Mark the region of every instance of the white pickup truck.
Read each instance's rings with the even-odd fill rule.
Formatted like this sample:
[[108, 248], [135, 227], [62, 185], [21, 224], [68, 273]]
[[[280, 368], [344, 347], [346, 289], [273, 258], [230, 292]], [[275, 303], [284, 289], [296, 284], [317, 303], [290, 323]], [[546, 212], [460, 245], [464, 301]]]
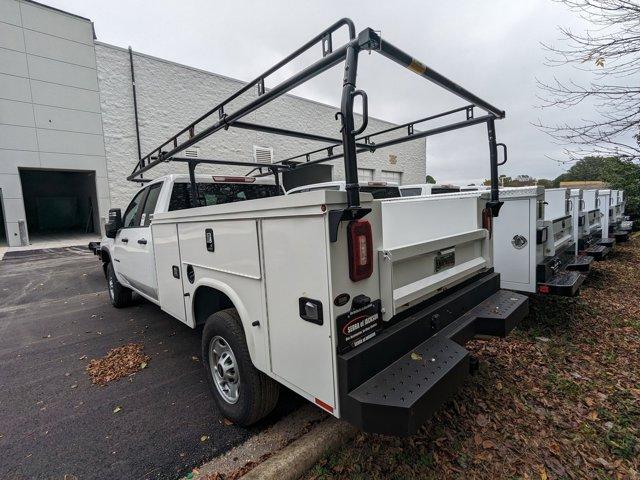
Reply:
[[528, 311], [527, 297], [499, 290], [499, 275], [492, 270], [492, 247], [484, 207], [489, 195], [484, 193], [378, 200], [363, 192], [362, 204], [372, 212], [364, 219], [341, 224], [337, 242], [330, 242], [329, 211], [346, 204], [346, 192], [323, 190], [284, 196], [274, 182], [252, 177], [197, 177], [200, 207], [191, 208], [186, 176], [171, 175], [151, 181], [136, 194], [122, 217], [113, 209], [107, 235], [96, 249], [103, 262], [112, 304], [119, 308], [127, 306], [134, 291], [190, 327], [203, 325], [202, 360], [218, 406], [227, 418], [246, 426], [268, 414], [277, 401], [280, 383], [334, 415], [345, 419], [368, 431], [404, 435], [412, 433], [462, 382], [470, 371], [470, 355], [461, 345], [477, 334], [505, 336]]
[[[225, 417], [246, 426], [267, 415], [277, 401], [280, 384], [290, 388], [328, 412], [371, 432], [410, 435], [462, 384], [474, 362], [463, 344], [476, 335], [505, 336], [528, 311], [528, 297], [499, 289], [500, 277], [493, 271], [492, 220], [499, 215], [498, 167], [506, 161], [506, 145], [497, 142], [495, 121], [505, 117], [505, 112], [428, 67], [368, 27], [357, 34], [352, 20], [345, 18], [334, 23], [138, 160], [127, 180], [147, 182], [149, 170], [167, 162], [187, 165], [189, 176], [156, 178], [138, 192], [124, 214], [112, 209], [103, 244], [94, 246], [104, 262], [112, 301], [117, 308], [126, 305], [134, 291], [192, 328], [203, 324], [202, 359], [216, 402]], [[486, 125], [489, 148], [491, 192], [424, 197], [379, 199], [358, 181], [358, 158], [388, 147], [476, 125]], [[366, 62], [363, 52], [375, 53], [468, 102], [458, 108], [373, 132], [368, 130], [368, 96], [356, 87], [359, 58]], [[341, 105], [334, 116], [335, 136], [251, 122], [250, 114], [338, 64], [343, 66]], [[324, 146], [267, 164], [215, 158], [179, 157], [185, 149], [231, 128], [308, 140]], [[279, 181], [292, 182], [288, 172], [343, 158], [345, 186], [283, 196]], [[224, 164], [253, 169], [254, 177], [196, 177], [195, 170], [199, 164]], [[266, 82], [305, 52], [323, 54], [319, 59], [268, 87]], [[415, 126], [447, 117], [452, 121], [417, 130]], [[333, 34], [340, 30], [348, 36], [346, 43], [338, 46]], [[353, 114], [356, 98], [362, 103], [362, 116]], [[498, 160], [499, 146], [504, 150], [504, 162]]]

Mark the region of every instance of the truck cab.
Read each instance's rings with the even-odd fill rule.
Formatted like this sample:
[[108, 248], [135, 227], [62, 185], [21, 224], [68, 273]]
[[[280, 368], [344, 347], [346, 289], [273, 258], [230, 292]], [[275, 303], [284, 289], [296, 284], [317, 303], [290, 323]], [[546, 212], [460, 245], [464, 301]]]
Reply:
[[400, 192], [403, 197], [418, 196], [431, 195], [449, 193], [453, 193], [461, 191], [460, 187], [454, 185], [434, 184], [428, 184], [418, 184], [402, 185], [400, 188]]
[[[265, 198], [284, 194], [283, 189], [270, 177], [255, 177], [204, 175], [197, 175], [198, 205], [193, 204], [189, 189], [189, 177], [185, 175], [169, 175], [154, 179], [136, 192], [121, 217], [121, 227], [112, 238], [105, 236], [99, 244], [93, 244], [92, 249], [103, 259], [104, 271], [108, 277], [108, 265], [112, 264], [113, 276], [109, 280], [109, 293], [115, 306], [124, 306], [128, 304], [129, 293], [124, 293], [125, 300], [120, 303], [117, 293], [130, 289], [151, 302], [158, 304], [159, 302], [153, 239], [151, 225], [154, 215], [162, 213], [193, 208], [200, 206], [216, 205], [254, 199]], [[116, 292], [117, 283], [126, 288]]]

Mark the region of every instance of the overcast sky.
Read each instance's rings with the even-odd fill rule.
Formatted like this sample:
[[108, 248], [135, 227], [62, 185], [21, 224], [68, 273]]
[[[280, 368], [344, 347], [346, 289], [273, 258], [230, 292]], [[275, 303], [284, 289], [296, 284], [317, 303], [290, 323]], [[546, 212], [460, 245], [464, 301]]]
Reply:
[[[507, 118], [497, 122], [498, 140], [509, 145], [509, 162], [500, 171], [508, 175], [527, 174], [540, 178], [553, 178], [567, 168], [546, 157], [562, 159], [562, 148], [531, 124], [539, 119], [549, 122], [595, 117], [589, 104], [570, 110], [540, 110], [535, 78], [551, 80], [554, 75], [588, 81], [590, 74], [571, 69], [553, 69], [544, 65], [545, 54], [539, 42], [556, 43], [559, 38], [558, 24], [582, 32], [586, 25], [562, 5], [549, 0], [369, 1], [332, 0], [304, 1], [297, 0], [243, 1], [193, 0], [40, 0], [44, 3], [93, 19], [98, 40], [207, 70], [244, 80], [251, 79], [340, 17], [352, 17], [358, 31], [368, 26], [381, 31], [383, 37], [436, 70], [507, 112]], [[394, 122], [405, 122], [465, 103], [377, 55], [360, 55], [358, 86], [368, 92], [370, 114]], [[489, 168], [485, 126], [478, 126], [427, 139], [427, 172], [440, 181], [472, 182], [488, 178]], [[339, 104], [342, 72], [336, 68], [296, 90], [292, 93], [335, 105]]]

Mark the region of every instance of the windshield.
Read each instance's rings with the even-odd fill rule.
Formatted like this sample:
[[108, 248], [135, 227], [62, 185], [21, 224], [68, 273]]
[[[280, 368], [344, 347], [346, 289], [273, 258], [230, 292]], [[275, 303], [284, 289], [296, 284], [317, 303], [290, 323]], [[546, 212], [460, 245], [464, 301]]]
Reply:
[[371, 193], [374, 199], [397, 198], [401, 197], [399, 188], [390, 186], [360, 186], [360, 191], [363, 192]]
[[402, 188], [401, 191], [401, 195], [404, 197], [413, 196], [417, 196], [421, 195], [422, 191], [421, 188]]
[[[272, 197], [277, 196], [282, 194], [280, 187], [275, 185], [263, 184], [233, 183], [197, 183], [199, 206], [217, 205], [241, 201]], [[173, 189], [169, 206], [170, 211], [192, 208], [189, 187], [189, 183], [175, 183]]]

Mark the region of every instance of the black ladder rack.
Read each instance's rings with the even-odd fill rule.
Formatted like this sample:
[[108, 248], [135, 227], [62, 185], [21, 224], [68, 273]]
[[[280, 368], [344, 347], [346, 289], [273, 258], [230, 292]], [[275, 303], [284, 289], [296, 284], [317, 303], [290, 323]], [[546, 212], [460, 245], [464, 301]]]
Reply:
[[[491, 197], [486, 206], [492, 216], [497, 216], [501, 206], [498, 190], [498, 167], [506, 161], [506, 146], [496, 141], [495, 120], [504, 118], [505, 112], [472, 93], [388, 42], [371, 28], [364, 29], [356, 36], [354, 23], [349, 19], [343, 18], [321, 32], [275, 65], [261, 74], [140, 159], [127, 179], [131, 181], [142, 181], [142, 174], [164, 162], [174, 160], [188, 163], [193, 193], [196, 189], [194, 171], [197, 164], [241, 164], [256, 168], [265, 168], [276, 176], [279, 171], [302, 167], [343, 157], [344, 162], [347, 198], [347, 208], [329, 212], [332, 226], [336, 231], [340, 221], [360, 218], [369, 211], [360, 207], [359, 189], [357, 171], [357, 154], [479, 124], [486, 124], [489, 147], [491, 186]], [[361, 51], [376, 52], [418, 75], [465, 100], [468, 105], [376, 132], [367, 133], [368, 115], [368, 100], [365, 92], [356, 88], [358, 56]], [[340, 138], [252, 123], [241, 120], [246, 116], [327, 70], [344, 62], [341, 107], [334, 117], [341, 122]], [[327, 143], [321, 148], [285, 159], [269, 165], [219, 160], [178, 158], [178, 154], [190, 146], [218, 132], [231, 128], [239, 128]], [[322, 48], [322, 57], [270, 89], [265, 88], [265, 79], [319, 43]], [[462, 120], [422, 131], [414, 130], [415, 125], [463, 112], [465, 116]], [[226, 110], [230, 103], [255, 87], [259, 96], [232, 111]], [[361, 98], [363, 107], [362, 124], [356, 128], [354, 118], [354, 102], [357, 97]], [[333, 45], [333, 34], [344, 28], [348, 31], [348, 41], [336, 49]], [[371, 139], [384, 133], [399, 132], [404, 130], [405, 135], [376, 143]], [[498, 162], [498, 146], [504, 148], [504, 161]], [[474, 115], [474, 108], [479, 108], [487, 113], [480, 116]], [[312, 159], [312, 155], [319, 153], [325, 156]]]

